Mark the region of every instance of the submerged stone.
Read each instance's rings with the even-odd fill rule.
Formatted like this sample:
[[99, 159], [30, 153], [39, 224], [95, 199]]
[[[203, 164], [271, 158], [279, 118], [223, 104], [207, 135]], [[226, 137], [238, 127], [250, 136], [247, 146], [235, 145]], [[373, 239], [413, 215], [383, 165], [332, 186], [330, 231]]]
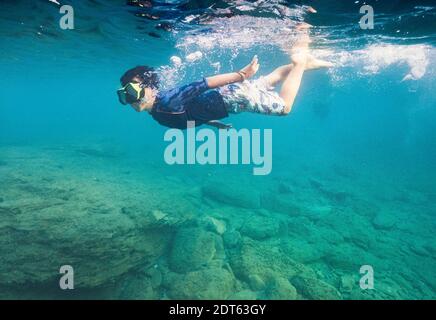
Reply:
[[383, 213], [378, 213], [373, 220], [373, 224], [375, 228], [384, 230], [388, 230], [393, 228], [395, 226], [396, 222], [396, 218], [391, 214]]
[[298, 215], [301, 211], [295, 201], [291, 197], [280, 195], [272, 192], [268, 192], [261, 195], [261, 206], [266, 209], [272, 211], [283, 213], [293, 216]]
[[284, 252], [293, 259], [300, 262], [305, 263], [309, 263], [317, 261], [321, 259], [325, 256], [325, 252], [323, 249], [325, 246], [325, 244], [310, 244], [305, 241], [288, 239], [283, 241], [282, 242], [282, 247]]
[[356, 283], [356, 281], [353, 276], [349, 275], [342, 275], [340, 281], [340, 288], [341, 292], [347, 293], [351, 293]]
[[198, 299], [202, 300], [206, 299], [210, 300], [211, 299], [223, 300], [228, 298], [234, 289], [235, 281], [232, 275], [228, 270], [220, 268], [208, 268], [187, 273], [182, 275], [180, 274], [172, 274], [168, 275], [169, 279], [167, 279], [166, 283], [168, 287], [168, 296], [172, 299]]
[[260, 207], [260, 201], [259, 196], [255, 191], [247, 192], [247, 189], [241, 185], [224, 183], [218, 182], [215, 182], [204, 185], [202, 188], [202, 192], [204, 197], [229, 205], [238, 207], [255, 209]]
[[238, 278], [248, 283], [253, 281], [252, 276], [256, 275], [265, 283], [275, 277], [280, 276], [286, 278], [294, 276], [301, 273], [305, 273], [312, 274], [311, 269], [297, 262], [276, 248], [270, 246], [259, 241], [255, 241], [245, 237], [239, 248], [228, 251], [231, 266], [233, 271]]
[[59, 268], [63, 265], [71, 265], [74, 270], [75, 287], [95, 287], [109, 282], [126, 273], [131, 269], [145, 263], [153, 261], [162, 255], [165, 251], [170, 239], [170, 231], [165, 228], [147, 229], [146, 225], [141, 229], [137, 228], [135, 223], [128, 217], [115, 211], [108, 210], [105, 214], [96, 214], [88, 207], [81, 207], [66, 204], [51, 206], [45, 204], [40, 206], [36, 201], [33, 205], [21, 206], [22, 210], [13, 216], [3, 215], [3, 222], [12, 219], [8, 224], [14, 227], [5, 229], [0, 228], [0, 247], [2, 247], [2, 262], [0, 266], [0, 284], [46, 283], [59, 278]]
[[280, 229], [280, 223], [276, 219], [259, 216], [255, 215], [248, 218], [245, 222], [241, 230], [242, 234], [243, 234], [251, 238], [256, 240], [260, 240], [273, 237], [279, 233]]
[[255, 292], [248, 290], [244, 290], [233, 294], [227, 299], [232, 300], [255, 300], [257, 299], [257, 295]]
[[321, 280], [315, 278], [311, 278], [299, 276], [293, 278], [291, 282], [297, 289], [300, 292], [306, 297], [310, 299], [319, 300], [337, 300], [342, 299], [342, 297], [338, 290], [331, 285]]
[[369, 264], [373, 265], [375, 261], [373, 257], [367, 253], [360, 249], [354, 246], [347, 244], [343, 244], [333, 247], [332, 247], [330, 251], [326, 253], [323, 259], [333, 268], [346, 271], [351, 271], [357, 272], [362, 264]]
[[268, 299], [277, 300], [296, 300], [297, 298], [297, 291], [295, 287], [285, 278], [281, 277], [277, 277], [272, 280], [266, 291], [266, 295]]
[[225, 247], [229, 248], [229, 249], [238, 247], [240, 245], [242, 238], [240, 232], [235, 230], [233, 230], [225, 232], [223, 236], [224, 242]]
[[217, 251], [218, 242], [222, 242], [221, 238], [215, 234], [198, 227], [191, 227], [187, 228], [182, 228], [177, 232], [173, 242], [172, 248], [169, 259], [170, 266], [171, 270], [181, 273], [183, 273], [196, 270], [203, 266], [208, 265], [214, 257]]
[[159, 298], [158, 292], [154, 291], [150, 278], [144, 275], [139, 275], [139, 274], [128, 278], [122, 288], [121, 294], [119, 298], [125, 300], [152, 300]]
[[259, 291], [264, 289], [266, 285], [264, 281], [260, 276], [256, 274], [253, 274], [248, 276], [248, 283], [250, 286], [250, 288], [256, 291]]
[[226, 229], [226, 224], [224, 221], [216, 219], [216, 218], [208, 216], [205, 220], [205, 227], [210, 231], [217, 233], [218, 235], [222, 235], [225, 233]]

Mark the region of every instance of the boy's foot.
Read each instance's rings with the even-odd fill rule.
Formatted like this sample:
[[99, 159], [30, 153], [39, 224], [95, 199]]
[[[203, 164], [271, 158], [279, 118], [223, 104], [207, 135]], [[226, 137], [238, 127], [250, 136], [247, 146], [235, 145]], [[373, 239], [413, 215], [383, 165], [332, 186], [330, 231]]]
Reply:
[[295, 43], [290, 52], [291, 59], [294, 64], [304, 64], [304, 66], [307, 62], [308, 57], [309, 53], [309, 44], [311, 41], [308, 35], [306, 34], [305, 34], [298, 38], [298, 39]]
[[298, 23], [295, 28], [300, 31], [301, 30], [306, 30], [312, 27], [314, 27], [308, 23], [304, 22], [300, 22], [302, 23]]
[[324, 60], [318, 59], [309, 54], [308, 56], [307, 54], [306, 70], [312, 70], [322, 68], [329, 68], [334, 67], [334, 64], [330, 62]]
[[307, 12], [312, 13], [317, 13], [317, 10], [310, 6], [307, 7]]

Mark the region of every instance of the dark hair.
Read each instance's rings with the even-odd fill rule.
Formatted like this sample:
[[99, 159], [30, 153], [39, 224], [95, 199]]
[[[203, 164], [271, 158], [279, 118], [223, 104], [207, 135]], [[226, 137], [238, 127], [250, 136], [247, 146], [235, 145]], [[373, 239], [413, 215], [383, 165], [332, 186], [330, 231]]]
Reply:
[[137, 66], [133, 68], [128, 70], [124, 73], [120, 79], [121, 85], [124, 86], [130, 82], [136, 77], [140, 78], [142, 83], [147, 87], [153, 88], [157, 90], [159, 83], [158, 77], [154, 69], [154, 68], [147, 66]]

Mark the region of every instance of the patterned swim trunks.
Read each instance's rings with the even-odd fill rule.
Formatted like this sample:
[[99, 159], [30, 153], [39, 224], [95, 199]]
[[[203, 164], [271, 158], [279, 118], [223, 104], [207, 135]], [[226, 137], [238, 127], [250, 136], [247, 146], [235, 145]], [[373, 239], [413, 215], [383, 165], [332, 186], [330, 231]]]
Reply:
[[223, 98], [228, 112], [230, 113], [251, 112], [272, 115], [285, 115], [285, 104], [282, 98], [269, 85], [264, 77], [252, 81], [248, 80], [241, 83], [230, 84], [220, 88], [219, 90]]

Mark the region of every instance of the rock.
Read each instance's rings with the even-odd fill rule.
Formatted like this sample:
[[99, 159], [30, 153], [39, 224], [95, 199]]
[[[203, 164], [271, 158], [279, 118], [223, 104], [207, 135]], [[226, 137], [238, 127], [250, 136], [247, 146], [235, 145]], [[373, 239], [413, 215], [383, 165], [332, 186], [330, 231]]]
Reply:
[[356, 281], [351, 275], [342, 275], [340, 281], [340, 291], [346, 293], [351, 293], [355, 285]]
[[121, 294], [119, 298], [125, 300], [153, 300], [158, 299], [158, 294], [154, 291], [151, 283], [149, 278], [143, 275], [136, 274], [135, 276], [129, 277], [122, 288]]
[[[162, 256], [167, 254], [177, 224], [184, 222], [188, 213], [194, 212], [195, 206], [181, 196], [182, 192], [177, 190], [169, 194], [161, 191], [169, 185], [148, 175], [145, 189], [144, 182], [125, 176], [121, 167], [109, 174], [104, 168], [103, 162], [116, 160], [117, 156], [109, 156], [83, 150], [76, 152], [77, 148], [68, 146], [53, 150], [40, 147], [13, 149], [14, 167], [1, 167], [0, 195], [6, 200], [0, 204], [0, 288], [26, 288], [38, 299], [40, 290], [50, 288], [59, 281], [61, 265], [72, 265], [74, 272], [75, 292], [100, 292], [100, 288], [107, 288], [123, 279], [134, 271], [141, 270], [156, 263]], [[163, 217], [161, 213], [171, 213]], [[176, 196], [178, 201], [173, 201]]]
[[259, 275], [255, 274], [248, 276], [248, 283], [251, 289], [257, 291], [263, 290], [265, 287], [265, 283]]
[[285, 253], [290, 257], [295, 260], [302, 263], [310, 263], [315, 262], [323, 258], [325, 255], [323, 248], [326, 244], [310, 244], [305, 241], [297, 240], [285, 239], [287, 240], [282, 241], [282, 248]]
[[289, 235], [294, 238], [300, 238], [309, 241], [309, 239], [316, 239], [316, 241], [312, 241], [318, 243], [321, 235], [319, 234], [317, 226], [309, 219], [305, 217], [293, 217], [289, 218], [287, 222], [288, 226], [287, 230]]
[[236, 207], [248, 208], [253, 209], [260, 208], [260, 200], [259, 196], [255, 191], [251, 192], [247, 192], [243, 185], [239, 185], [217, 182], [207, 184], [202, 187], [202, 192], [203, 196], [212, 200]]
[[153, 216], [156, 221], [159, 221], [166, 218], [167, 214], [162, 212], [161, 210], [153, 210], [152, 213]]
[[311, 278], [307, 277], [297, 276], [292, 279], [291, 282], [297, 289], [300, 292], [306, 297], [310, 299], [319, 300], [338, 300], [343, 298], [336, 288], [325, 282], [315, 278]]
[[412, 243], [408, 245], [410, 246], [409, 247], [412, 252], [418, 255], [425, 257], [429, 255], [429, 253], [425, 247], [425, 245], [421, 243]]
[[288, 278], [301, 273], [307, 273], [311, 274], [311, 269], [297, 262], [289, 257], [285, 254], [267, 244], [249, 239], [244, 237], [240, 247], [227, 252], [230, 259], [230, 264], [235, 275], [240, 279], [248, 283], [253, 282], [253, 275], [259, 276], [262, 281], [266, 283], [271, 279], [278, 276]]
[[282, 277], [276, 277], [278, 278], [274, 278], [268, 287], [266, 291], [266, 295], [268, 299], [277, 300], [296, 300], [297, 298], [297, 291], [295, 287], [286, 279]]
[[396, 222], [396, 218], [392, 214], [386, 213], [378, 213], [372, 221], [375, 228], [383, 230], [389, 230], [393, 228], [395, 226]]
[[287, 184], [283, 182], [280, 182], [278, 186], [278, 192], [281, 194], [287, 194], [291, 193], [292, 190], [290, 186]]
[[155, 266], [151, 267], [146, 273], [147, 275], [150, 279], [151, 286], [155, 289], [161, 286], [162, 282], [162, 274], [156, 264]]
[[178, 274], [171, 274], [166, 282], [167, 283], [168, 295], [171, 299], [181, 299], [218, 300], [227, 299], [233, 290], [235, 283], [235, 281], [231, 273], [227, 270], [220, 268], [208, 268], [187, 273], [182, 275]]
[[[112, 281], [132, 269], [140, 265], [150, 263], [163, 255], [169, 243], [171, 236], [171, 232], [168, 226], [156, 227], [145, 224], [138, 228], [136, 222], [129, 217], [120, 213], [119, 209], [106, 206], [95, 199], [89, 201], [84, 194], [80, 203], [70, 202], [60, 202], [51, 198], [40, 200], [33, 198], [27, 202], [23, 200], [14, 207], [10, 206], [0, 208], [2, 219], [0, 226], [0, 246], [2, 250], [2, 262], [0, 266], [0, 284], [48, 283], [59, 278], [59, 268], [63, 265], [70, 265], [74, 268], [75, 280], [75, 287], [82, 288], [96, 287]], [[143, 215], [147, 215], [147, 211], [143, 211]]]
[[228, 231], [224, 233], [223, 240], [224, 238], [224, 243], [225, 247], [229, 248], [229, 249], [238, 247], [241, 241], [241, 235], [238, 231], [234, 230], [230, 231]]
[[217, 233], [218, 235], [222, 235], [225, 233], [226, 229], [226, 224], [224, 221], [211, 217], [206, 217], [206, 218], [204, 221], [206, 229], [207, 229], [210, 231]]
[[358, 272], [361, 266], [365, 264], [369, 264], [374, 265], [374, 258], [362, 250], [351, 245], [347, 244], [341, 244], [331, 248], [331, 250], [325, 254], [324, 259], [332, 268], [352, 272]]
[[241, 230], [242, 234], [243, 234], [253, 239], [257, 240], [261, 240], [272, 237], [276, 236], [279, 232], [280, 228], [280, 223], [276, 219], [259, 216], [255, 215], [257, 216], [252, 216], [246, 220]]
[[430, 252], [433, 256], [436, 256], [436, 244], [433, 240], [432, 242], [426, 242], [428, 243], [424, 244], [424, 248]]
[[301, 211], [301, 210], [296, 203], [292, 198], [293, 197], [279, 195], [271, 192], [267, 192], [261, 196], [261, 206], [266, 209], [272, 211], [283, 213], [293, 216], [298, 215]]
[[343, 236], [334, 230], [330, 228], [329, 228], [318, 226], [318, 231], [323, 239], [329, 244], [334, 245], [345, 242]]
[[331, 214], [333, 210], [331, 206], [329, 205], [314, 205], [304, 210], [303, 214], [313, 221], [318, 221], [325, 218], [325, 217], [330, 215]]
[[235, 293], [228, 298], [230, 300], [255, 300], [257, 299], [257, 295], [255, 292], [248, 290], [244, 290], [236, 293]]
[[203, 266], [204, 266], [211, 262], [217, 251], [218, 242], [222, 241], [220, 237], [210, 231], [206, 231], [199, 227], [191, 227], [187, 228], [182, 228], [177, 232], [173, 242], [173, 244], [169, 259], [170, 269], [179, 273], [183, 273], [196, 270]]

